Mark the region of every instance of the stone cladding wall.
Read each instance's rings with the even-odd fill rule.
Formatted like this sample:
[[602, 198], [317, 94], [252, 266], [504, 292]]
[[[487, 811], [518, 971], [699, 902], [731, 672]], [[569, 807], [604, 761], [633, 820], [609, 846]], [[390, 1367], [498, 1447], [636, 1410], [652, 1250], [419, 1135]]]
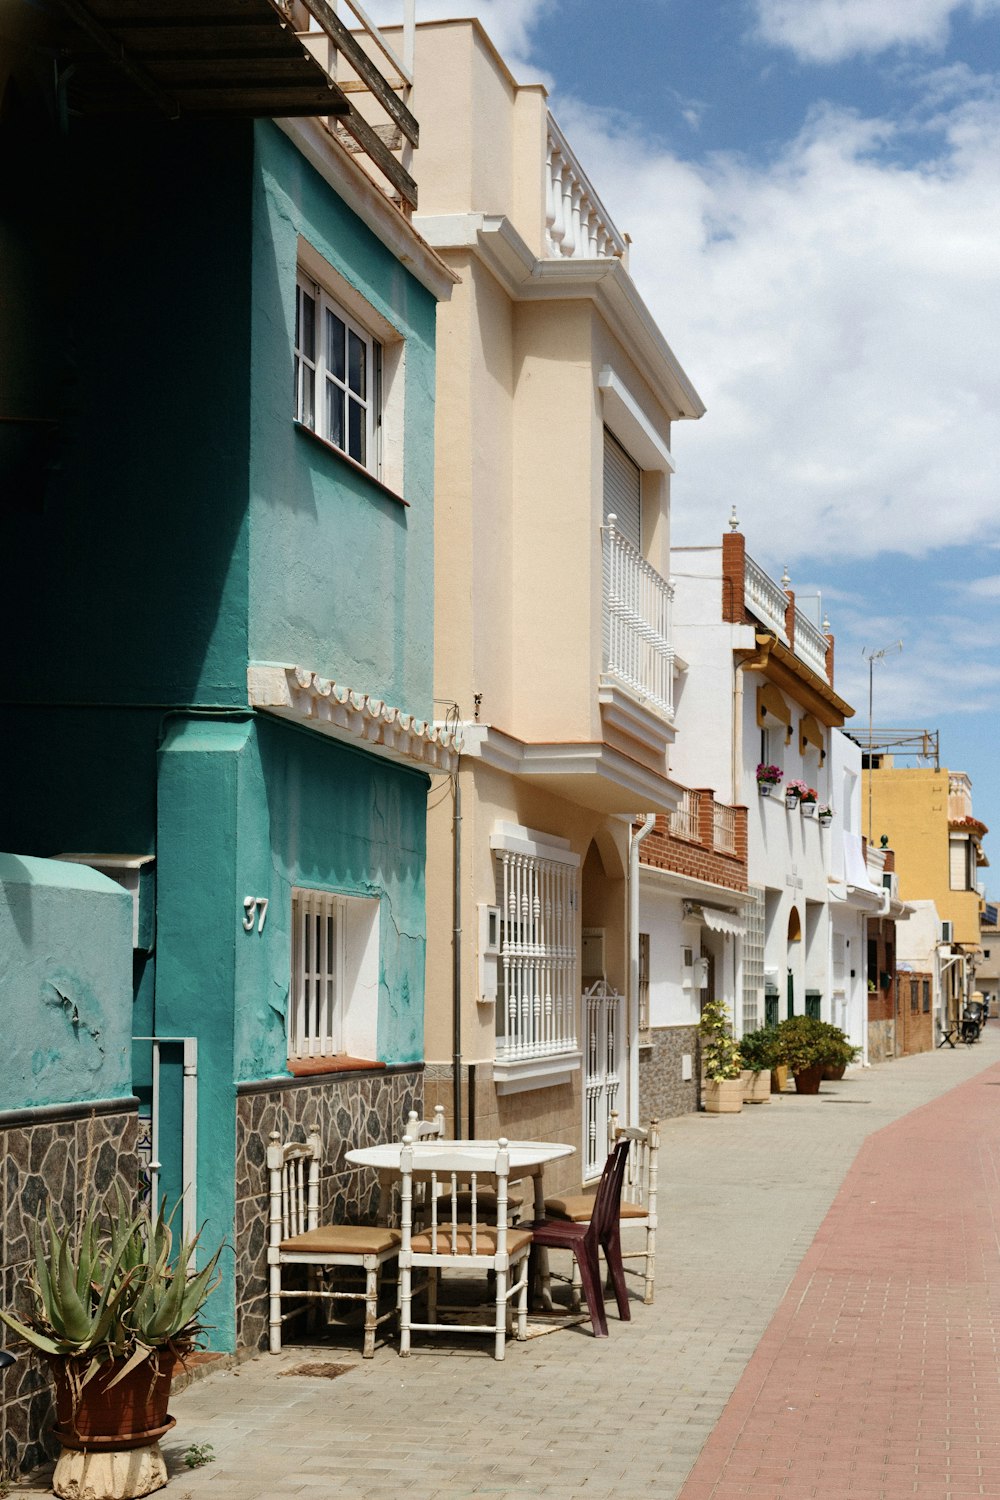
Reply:
[[[696, 1111], [698, 1107], [698, 1034], [696, 1026], [655, 1028], [647, 1033], [648, 1043], [641, 1046], [639, 1062], [639, 1114], [642, 1124], [652, 1117], [662, 1120]], [[682, 1081], [681, 1060], [684, 1053], [692, 1057], [692, 1080]]]
[[302, 1140], [317, 1121], [325, 1148], [320, 1179], [320, 1220], [348, 1223], [372, 1222], [377, 1208], [378, 1188], [374, 1172], [358, 1170], [345, 1161], [345, 1151], [400, 1139], [410, 1109], [423, 1113], [423, 1066], [412, 1066], [242, 1085], [237, 1098], [236, 1245], [237, 1347], [266, 1348], [268, 1331], [266, 1246], [269, 1196], [266, 1153], [270, 1133], [276, 1129], [283, 1140]]
[[868, 1029], [868, 1054], [870, 1063], [879, 1063], [891, 1060], [895, 1057], [895, 1022], [891, 1020], [869, 1020]]
[[[0, 1242], [3, 1307], [25, 1309], [25, 1294], [33, 1259], [33, 1225], [51, 1204], [57, 1223], [76, 1214], [84, 1204], [113, 1198], [116, 1183], [129, 1203], [136, 1201], [139, 1167], [136, 1149], [138, 1101], [123, 1100], [106, 1103], [0, 1114], [0, 1202], [3, 1206]], [[18, 1363], [0, 1375], [0, 1474], [10, 1478], [46, 1462], [56, 1449], [47, 1435], [52, 1409], [48, 1372], [41, 1359], [17, 1349]], [[1, 1341], [8, 1346], [16, 1341], [5, 1329]]]

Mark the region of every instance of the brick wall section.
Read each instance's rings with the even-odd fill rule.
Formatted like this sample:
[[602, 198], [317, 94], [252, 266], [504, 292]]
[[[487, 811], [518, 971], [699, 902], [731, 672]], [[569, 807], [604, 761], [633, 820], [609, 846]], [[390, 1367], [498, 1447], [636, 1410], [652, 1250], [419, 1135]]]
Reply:
[[714, 850], [714, 803], [712, 789], [695, 789], [693, 793], [698, 798], [699, 842], [678, 837], [670, 831], [668, 820], [663, 816], [658, 816], [654, 827], [640, 845], [640, 860], [642, 864], [741, 891], [747, 891], [747, 808], [735, 806], [735, 855]]
[[743, 624], [746, 618], [745, 597], [745, 539], [742, 533], [730, 531], [723, 534], [722, 557], [722, 619], [726, 622]]

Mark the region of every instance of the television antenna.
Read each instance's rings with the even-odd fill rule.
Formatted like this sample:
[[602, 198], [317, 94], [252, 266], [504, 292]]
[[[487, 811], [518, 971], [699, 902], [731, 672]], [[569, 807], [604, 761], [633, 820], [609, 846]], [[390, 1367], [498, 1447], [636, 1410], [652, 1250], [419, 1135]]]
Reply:
[[873, 772], [871, 747], [873, 740], [873, 682], [874, 666], [876, 662], [883, 662], [888, 654], [903, 651], [903, 641], [900, 639], [880, 649], [863, 648], [862, 653], [868, 662], [869, 672], [869, 710], [868, 721], [869, 735], [868, 830], [868, 845], [872, 845], [872, 806]]

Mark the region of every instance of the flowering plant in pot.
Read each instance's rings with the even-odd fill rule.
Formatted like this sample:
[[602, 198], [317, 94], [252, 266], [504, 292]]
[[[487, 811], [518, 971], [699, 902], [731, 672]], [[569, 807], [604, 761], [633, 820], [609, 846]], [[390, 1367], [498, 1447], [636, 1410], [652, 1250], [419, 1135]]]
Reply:
[[145, 1494], [167, 1482], [157, 1439], [174, 1424], [166, 1411], [173, 1367], [197, 1346], [201, 1309], [216, 1284], [221, 1245], [199, 1271], [193, 1266], [197, 1237], [183, 1240], [174, 1252], [170, 1217], [161, 1209], [154, 1218], [146, 1209], [131, 1217], [119, 1193], [117, 1211], [101, 1224], [93, 1206], [78, 1224], [57, 1225], [50, 1209], [34, 1234], [34, 1271], [28, 1285], [29, 1307], [22, 1317], [0, 1308], [0, 1318], [25, 1343], [47, 1357], [56, 1386], [57, 1436], [65, 1448], [52, 1482], [56, 1494], [76, 1494], [80, 1474], [70, 1472], [74, 1455], [102, 1453], [111, 1458], [123, 1450], [149, 1449], [147, 1465], [126, 1464], [121, 1472], [134, 1471], [136, 1489], [129, 1488], [130, 1479], [109, 1482], [109, 1495]]
[[714, 1113], [740, 1112], [743, 1103], [742, 1060], [739, 1047], [731, 1033], [729, 1008], [721, 1001], [713, 1000], [705, 1002], [699, 1024], [702, 1069], [705, 1081], [705, 1109]]
[[809, 788], [805, 782], [799, 779], [790, 779], [785, 786], [785, 797], [787, 806], [793, 808], [797, 805], [804, 792], [808, 792]]
[[778, 786], [784, 776], [781, 768], [776, 765], [760, 762], [756, 768], [756, 779], [760, 795], [770, 795], [771, 791]]
[[832, 823], [833, 815], [833, 808], [828, 804], [818, 805], [818, 820], [821, 826], [827, 827]]
[[816, 813], [818, 802], [817, 790], [801, 782], [802, 789], [799, 794], [800, 804], [800, 810], [803, 816], [811, 817]]

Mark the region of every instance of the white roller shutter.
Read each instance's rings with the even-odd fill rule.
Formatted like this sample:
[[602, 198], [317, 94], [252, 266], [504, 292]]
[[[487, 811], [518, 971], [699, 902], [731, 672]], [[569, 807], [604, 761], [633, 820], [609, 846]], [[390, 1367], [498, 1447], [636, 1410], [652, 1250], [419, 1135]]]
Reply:
[[641, 552], [641, 470], [606, 427], [604, 437], [604, 521], [613, 513], [616, 517], [616, 528], [637, 550]]

